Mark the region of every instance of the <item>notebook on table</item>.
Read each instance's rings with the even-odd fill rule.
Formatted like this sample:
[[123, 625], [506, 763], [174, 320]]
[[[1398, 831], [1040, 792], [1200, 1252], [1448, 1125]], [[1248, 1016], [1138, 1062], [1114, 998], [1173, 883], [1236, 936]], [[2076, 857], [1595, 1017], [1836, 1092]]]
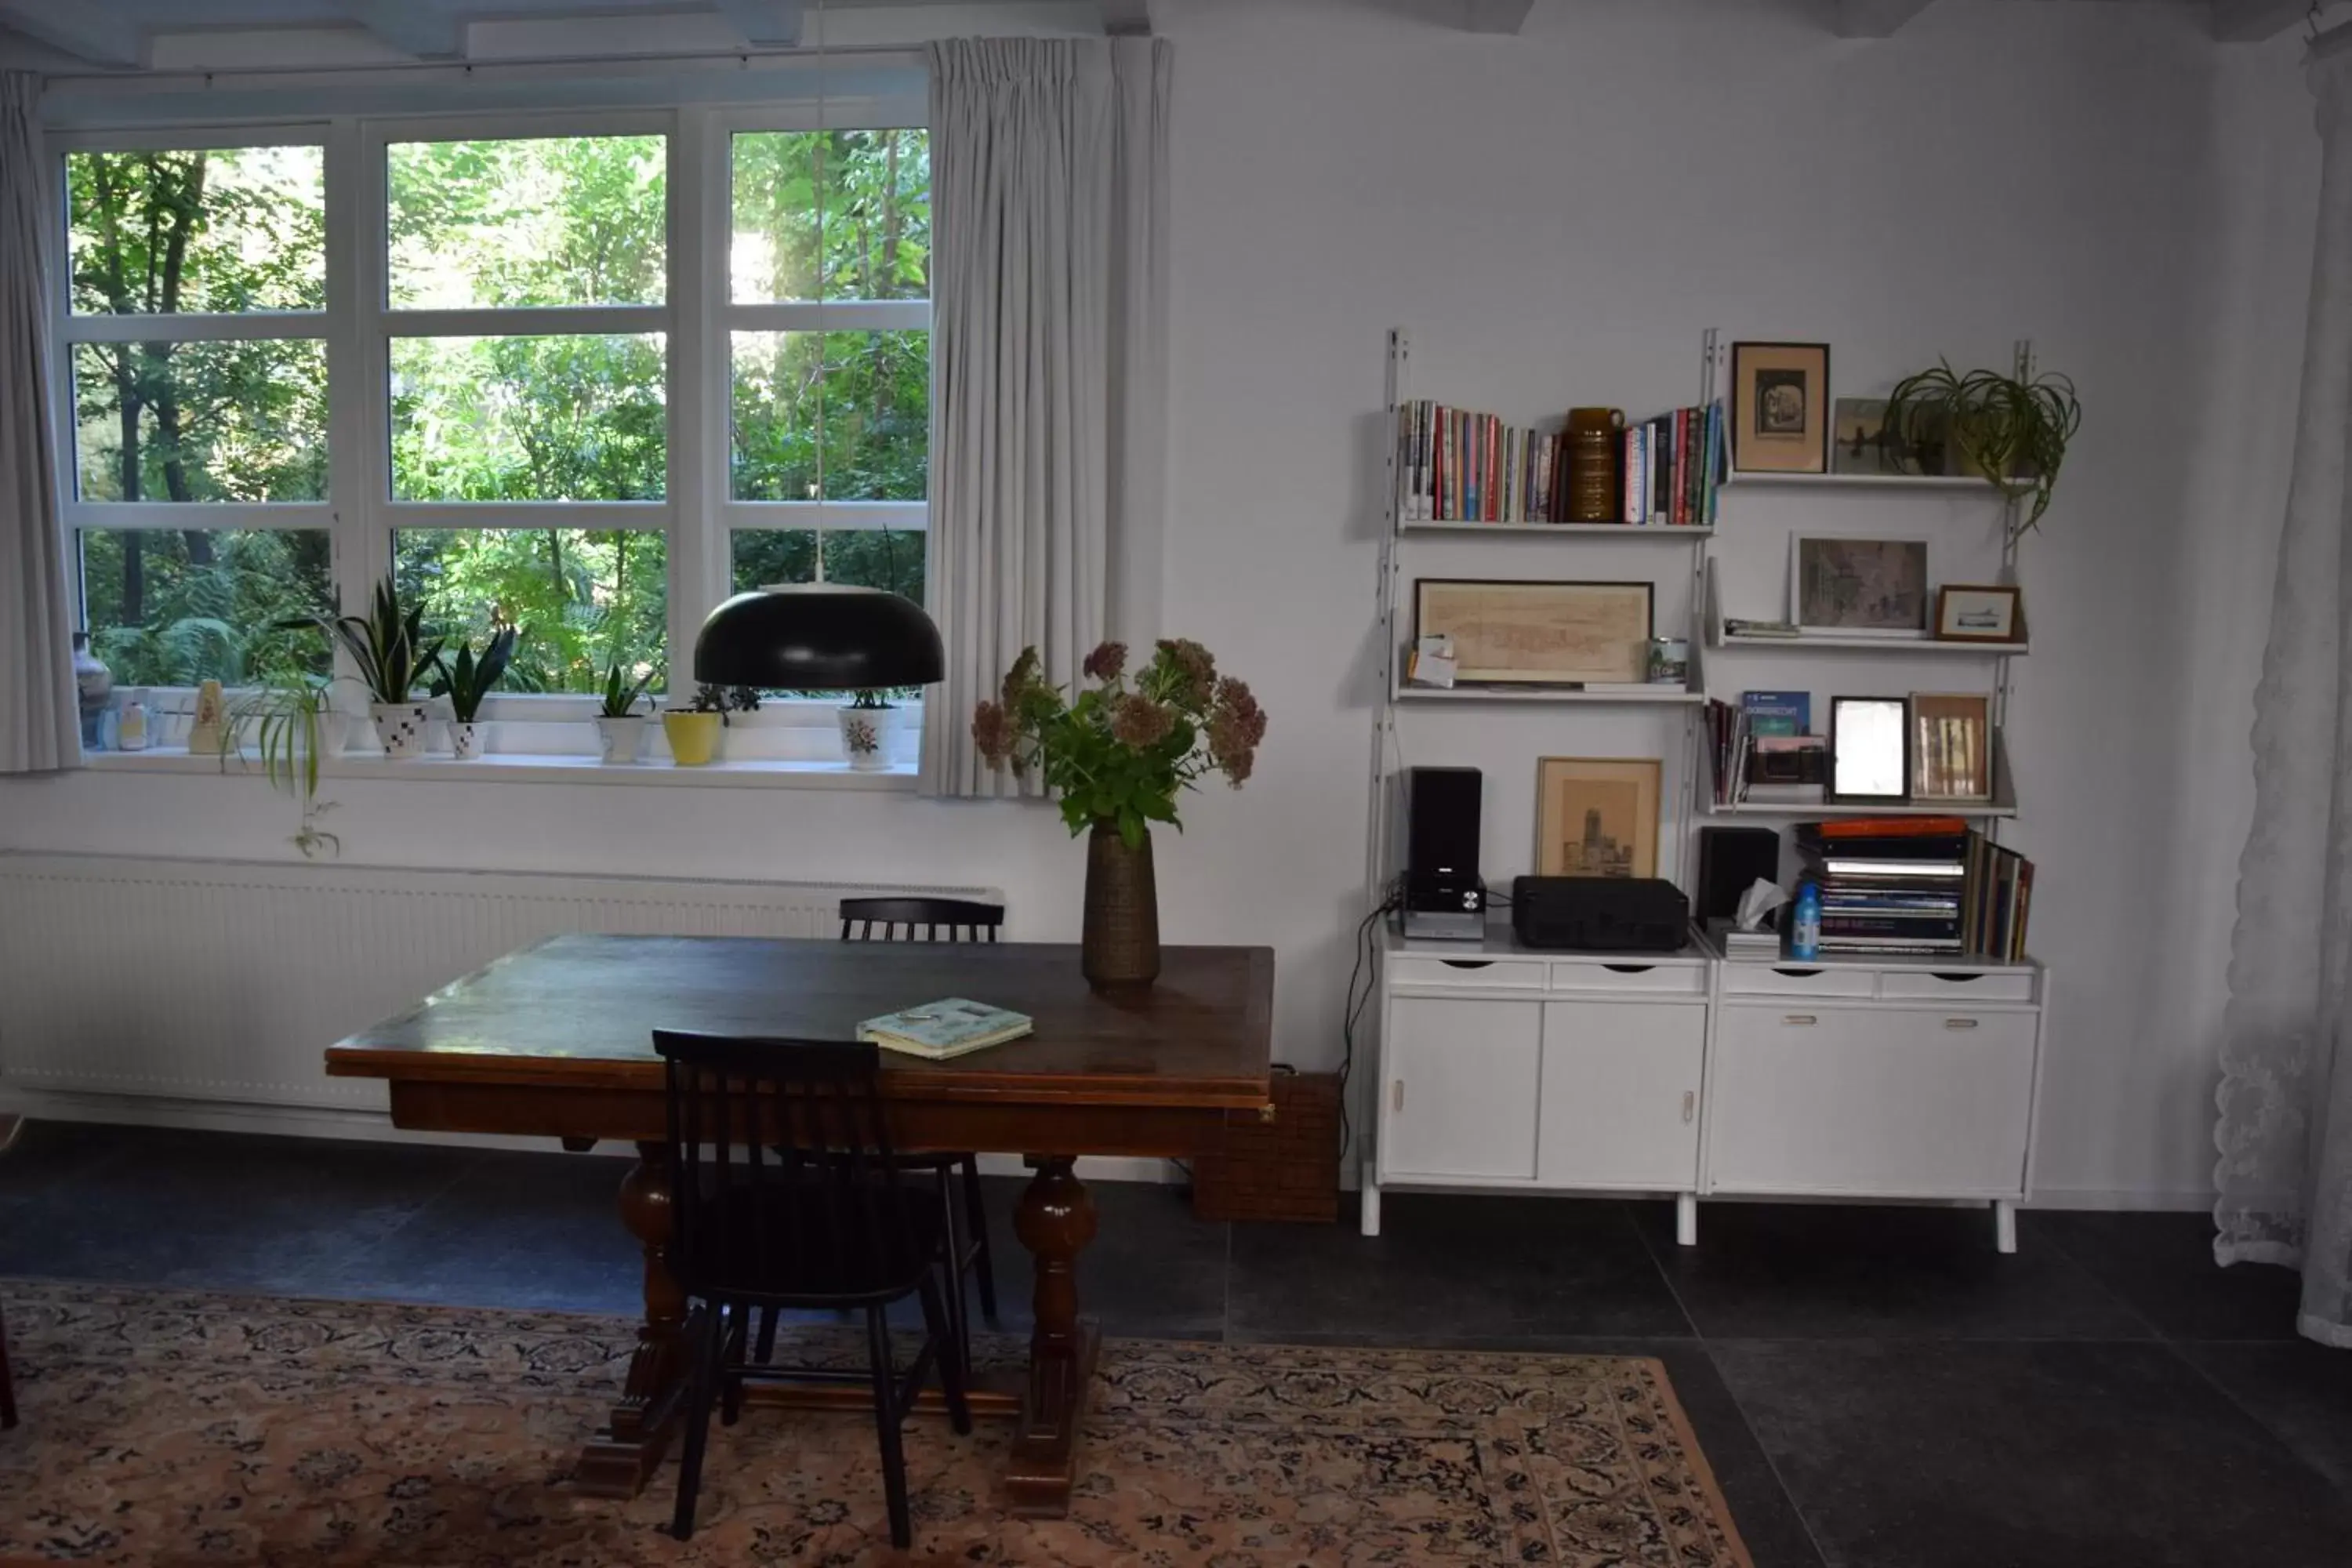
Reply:
[[857, 1037], [888, 1049], [938, 1062], [968, 1054], [1031, 1034], [1034, 1023], [1030, 1016], [963, 998], [947, 998], [867, 1020], [858, 1026]]

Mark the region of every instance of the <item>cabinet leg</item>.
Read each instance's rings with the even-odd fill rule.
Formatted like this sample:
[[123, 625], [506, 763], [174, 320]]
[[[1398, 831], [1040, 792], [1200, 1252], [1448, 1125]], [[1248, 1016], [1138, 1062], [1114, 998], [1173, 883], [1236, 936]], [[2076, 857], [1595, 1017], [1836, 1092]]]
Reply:
[[1695, 1194], [1686, 1193], [1677, 1194], [1675, 1202], [1676, 1245], [1690, 1248], [1697, 1244], [1697, 1201]]
[[1993, 1205], [1997, 1252], [2006, 1255], [2014, 1254], [2018, 1250], [2016, 1226], [2016, 1203], [2009, 1200], [1996, 1200]]
[[1380, 1233], [1381, 1190], [1377, 1182], [1367, 1170], [1361, 1180], [1360, 1187], [1360, 1233], [1366, 1237], [1376, 1237]]

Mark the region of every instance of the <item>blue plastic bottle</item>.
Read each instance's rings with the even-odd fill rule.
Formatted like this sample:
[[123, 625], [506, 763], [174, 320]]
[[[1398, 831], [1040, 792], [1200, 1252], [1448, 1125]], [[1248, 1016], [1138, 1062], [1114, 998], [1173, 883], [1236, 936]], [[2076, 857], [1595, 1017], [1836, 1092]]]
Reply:
[[1817, 885], [1809, 880], [1801, 884], [1796, 900], [1790, 954], [1796, 959], [1809, 962], [1818, 958], [1821, 934], [1822, 910], [1821, 898]]

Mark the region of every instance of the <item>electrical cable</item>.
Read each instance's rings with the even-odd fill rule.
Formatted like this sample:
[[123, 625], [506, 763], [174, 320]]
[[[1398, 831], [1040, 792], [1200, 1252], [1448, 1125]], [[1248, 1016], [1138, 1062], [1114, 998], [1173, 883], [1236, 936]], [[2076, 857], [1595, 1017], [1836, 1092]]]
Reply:
[[1339, 1073], [1340, 1158], [1343, 1170], [1353, 1142], [1349, 1093], [1355, 1052], [1355, 1035], [1364, 1011], [1377, 989], [1377, 942], [1374, 930], [1381, 920], [1402, 906], [1402, 885], [1391, 883], [1379, 904], [1363, 917], [1355, 932], [1353, 959], [1343, 1005], [1343, 1059]]

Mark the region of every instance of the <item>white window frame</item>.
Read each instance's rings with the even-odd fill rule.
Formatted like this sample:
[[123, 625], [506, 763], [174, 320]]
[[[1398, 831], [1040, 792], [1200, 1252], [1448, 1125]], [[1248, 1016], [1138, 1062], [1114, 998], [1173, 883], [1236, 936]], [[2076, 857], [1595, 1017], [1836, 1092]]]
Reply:
[[[53, 393], [63, 523], [78, 563], [79, 529], [321, 529], [329, 532], [339, 603], [357, 607], [391, 567], [396, 529], [574, 528], [660, 531], [667, 539], [667, 659], [677, 692], [690, 690], [691, 647], [703, 617], [731, 593], [732, 533], [739, 529], [815, 531], [819, 575], [827, 531], [888, 528], [928, 536], [929, 502], [735, 501], [730, 467], [732, 334], [748, 331], [930, 330], [930, 300], [735, 302], [730, 276], [732, 136], [740, 132], [927, 127], [927, 108], [919, 93], [740, 107], [687, 103], [667, 108], [491, 109], [463, 114], [393, 115], [51, 132], [47, 142], [57, 189]], [[395, 142], [660, 133], [667, 138], [667, 287], [660, 305], [395, 310], [389, 302], [387, 148]], [[652, 501], [437, 502], [393, 500], [389, 362], [394, 337], [661, 333], [665, 346], [667, 451], [664, 498]], [[69, 153], [313, 144], [324, 148], [325, 310], [244, 315], [78, 316], [71, 313], [65, 174]], [[257, 340], [310, 339], [324, 342], [328, 367], [329, 490], [323, 502], [92, 502], [80, 500], [72, 383], [73, 346], [84, 342]], [[499, 721], [582, 721], [593, 712], [594, 700], [578, 693], [494, 696], [487, 712]], [[772, 702], [766, 726], [831, 725], [832, 700]]]

